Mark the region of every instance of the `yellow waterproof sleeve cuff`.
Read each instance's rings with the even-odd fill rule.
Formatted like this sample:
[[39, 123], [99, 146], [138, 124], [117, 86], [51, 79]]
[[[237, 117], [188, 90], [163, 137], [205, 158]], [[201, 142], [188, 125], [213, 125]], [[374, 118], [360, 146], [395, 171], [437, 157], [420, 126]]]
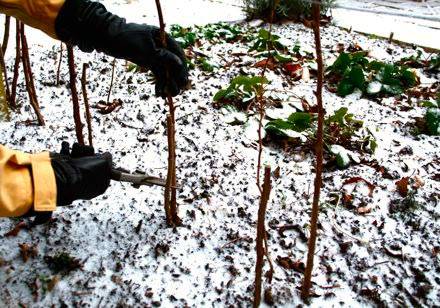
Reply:
[[56, 184], [55, 175], [53, 169], [51, 165], [51, 160], [48, 152], [39, 154], [31, 155], [32, 175], [33, 179], [34, 193], [34, 211], [39, 212], [54, 211], [56, 208]]
[[55, 175], [51, 163], [49, 152], [33, 155], [18, 151], [12, 150], [0, 145], [0, 217], [18, 217], [26, 214], [33, 208], [36, 212], [47, 211], [54, 211], [56, 208], [57, 192]]

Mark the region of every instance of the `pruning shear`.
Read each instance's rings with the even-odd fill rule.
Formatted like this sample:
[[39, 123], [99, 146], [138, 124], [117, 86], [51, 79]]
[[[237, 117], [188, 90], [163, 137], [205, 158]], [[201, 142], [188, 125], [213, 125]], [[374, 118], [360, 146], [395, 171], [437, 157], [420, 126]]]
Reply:
[[144, 174], [138, 173], [132, 174], [125, 171], [121, 169], [112, 169], [111, 174], [111, 179], [115, 181], [122, 182], [132, 183], [135, 187], [139, 187], [144, 185], [149, 186], [157, 186], [166, 187], [166, 180], [156, 177]]

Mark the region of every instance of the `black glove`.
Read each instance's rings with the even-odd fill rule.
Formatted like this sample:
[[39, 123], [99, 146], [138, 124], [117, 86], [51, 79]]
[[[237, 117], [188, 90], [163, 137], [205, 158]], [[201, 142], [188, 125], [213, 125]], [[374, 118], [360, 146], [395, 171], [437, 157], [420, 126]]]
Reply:
[[93, 147], [86, 146], [82, 146], [76, 143], [73, 145], [71, 153], [68, 142], [63, 142], [60, 154], [56, 153], [51, 153], [51, 159], [52, 167], [55, 173], [57, 189], [57, 205], [62, 206], [71, 204], [74, 200], [89, 200], [98, 196], [104, 193], [110, 185], [112, 164], [112, 157], [110, 153], [99, 154], [95, 154]]
[[125, 19], [119, 17], [108, 12], [102, 4], [85, 0], [66, 0], [56, 19], [55, 28], [57, 35], [62, 41], [75, 45], [85, 52], [96, 50], [118, 58], [126, 59], [151, 70], [156, 78], [156, 95], [163, 97], [169, 95], [176, 96], [188, 85], [188, 71], [184, 52], [176, 41], [167, 35], [167, 47], [163, 48], [160, 38], [159, 28], [142, 24], [126, 23]]
[[[112, 157], [110, 153], [107, 153], [95, 155], [93, 147], [87, 146], [82, 146], [76, 143], [73, 145], [71, 153], [69, 143], [63, 141], [60, 153], [51, 153], [51, 163], [56, 177], [57, 195], [57, 206], [62, 206], [71, 204], [75, 200], [85, 199], [88, 200], [104, 193], [110, 184], [110, 179], [112, 163]], [[47, 223], [52, 217], [52, 212], [37, 212], [32, 209], [22, 217], [35, 217], [30, 226]]]

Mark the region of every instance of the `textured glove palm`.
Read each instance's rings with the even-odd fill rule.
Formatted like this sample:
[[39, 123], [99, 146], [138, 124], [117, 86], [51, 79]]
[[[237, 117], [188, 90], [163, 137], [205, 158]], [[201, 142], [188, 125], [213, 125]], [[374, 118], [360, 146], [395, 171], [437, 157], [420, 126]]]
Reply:
[[167, 48], [162, 47], [159, 28], [143, 24], [127, 23], [126, 20], [110, 13], [101, 3], [84, 0], [66, 0], [56, 19], [56, 33], [62, 41], [78, 46], [82, 50], [88, 52], [95, 50], [103, 52], [114, 57], [126, 59], [152, 71], [156, 78], [156, 95], [163, 97], [167, 95], [177, 96], [188, 84], [188, 71], [184, 53], [176, 41], [167, 35]]

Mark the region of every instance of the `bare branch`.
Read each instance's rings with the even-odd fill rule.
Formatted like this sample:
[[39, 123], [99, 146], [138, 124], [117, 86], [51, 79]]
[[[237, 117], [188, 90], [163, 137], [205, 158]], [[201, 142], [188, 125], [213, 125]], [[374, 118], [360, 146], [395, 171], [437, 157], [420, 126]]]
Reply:
[[6, 15], [5, 18], [5, 27], [3, 41], [2, 46], [2, 50], [4, 56], [6, 53], [7, 48], [9, 40], [10, 28], [10, 23], [11, 17]]
[[27, 41], [25, 34], [25, 28], [24, 23], [20, 22], [20, 34], [22, 49], [21, 48], [22, 54], [22, 59], [23, 67], [25, 78], [26, 86], [30, 101], [31, 105], [32, 106], [37, 117], [38, 123], [40, 126], [44, 126], [45, 122], [43, 117], [40, 111], [39, 105], [34, 84], [29, 55], [29, 51]]
[[86, 114], [86, 119], [88, 130], [88, 137], [89, 145], [93, 147], [93, 136], [91, 120], [91, 116], [90, 109], [87, 92], [87, 72], [88, 64], [84, 62], [83, 67], [82, 76], [81, 80], [82, 90], [85, 108]]
[[68, 57], [68, 61], [70, 80], [70, 88], [72, 97], [73, 107], [73, 113], [75, 125], [75, 129], [78, 143], [84, 146], [84, 138], [82, 129], [82, 125], [80, 112], [80, 108], [77, 90], [76, 85], [76, 77], [77, 75], [75, 69], [74, 54], [72, 45], [67, 45]]
[[313, 28], [315, 40], [318, 68], [318, 79], [316, 95], [318, 106], [318, 125], [316, 149], [316, 174], [311, 218], [310, 223], [310, 236], [308, 244], [308, 250], [307, 261], [303, 286], [302, 291], [302, 298], [307, 299], [310, 293], [311, 282], [317, 235], [317, 224], [318, 220], [320, 195], [322, 184], [323, 152], [324, 113], [322, 97], [323, 83], [324, 75], [323, 60], [320, 33], [320, 0], [313, 4], [313, 15], [314, 19]]
[[61, 66], [63, 58], [63, 42], [60, 43], [60, 44], [59, 61], [57, 70], [56, 79], [56, 85], [59, 86], [60, 82], [60, 76]]
[[21, 60], [21, 48], [20, 31], [21, 33], [20, 27], [20, 23], [17, 19], [16, 22], [16, 53], [14, 67], [14, 71], [12, 83], [11, 88], [11, 100], [10, 98], [11, 107], [15, 108], [17, 106], [16, 101], [16, 92], [18, 80], [20, 62]]
[[[168, 163], [167, 182], [167, 186], [165, 189], [164, 204], [167, 217], [167, 223], [171, 226], [177, 226], [181, 225], [181, 221], [178, 215], [176, 181], [176, 159], [175, 128], [175, 108], [173, 99], [169, 94], [166, 99], [169, 109], [169, 114], [167, 117], [168, 149]], [[155, 0], [159, 18], [160, 30], [160, 36], [163, 48], [167, 48], [167, 44], [164, 19], [161, 7], [160, 0]]]
[[107, 100], [107, 104], [111, 103], [110, 102], [110, 99], [113, 86], [114, 79], [115, 67], [116, 62], [116, 58], [114, 58], [112, 64], [112, 71], [110, 84], [108, 92]]
[[254, 297], [253, 308], [259, 307], [261, 302], [262, 280], [262, 276], [264, 260], [265, 251], [264, 246], [264, 240], [266, 236], [265, 220], [267, 205], [270, 197], [271, 187], [271, 168], [267, 166], [264, 173], [264, 181], [260, 203], [258, 213], [257, 231], [256, 244], [256, 249], [257, 255], [255, 271], [255, 282]]

